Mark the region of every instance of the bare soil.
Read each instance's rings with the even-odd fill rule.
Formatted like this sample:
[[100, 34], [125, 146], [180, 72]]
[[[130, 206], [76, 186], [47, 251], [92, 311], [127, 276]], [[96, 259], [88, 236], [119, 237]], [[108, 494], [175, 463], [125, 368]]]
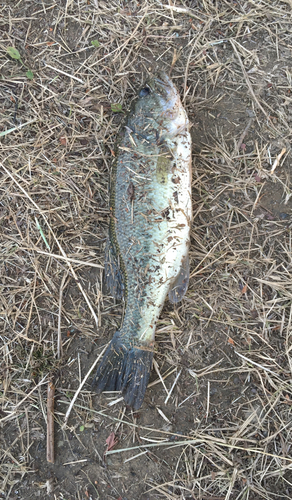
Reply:
[[[292, 285], [291, 272], [291, 152], [292, 94], [291, 71], [292, 41], [291, 0], [228, 1], [130, 2], [74, 1], [38, 2], [5, 2], [0, 17], [0, 291], [1, 354], [0, 359], [0, 498], [14, 500], [46, 498], [57, 500], [133, 500], [176, 499], [225, 500], [292, 499], [291, 411], [292, 407], [291, 310]], [[190, 287], [182, 303], [176, 306], [166, 302], [157, 330], [155, 362], [143, 406], [135, 413], [125, 407], [119, 394], [108, 393], [98, 396], [91, 390], [94, 368], [82, 388], [66, 422], [65, 415], [79, 386], [121, 322], [123, 302], [115, 302], [101, 284], [108, 223], [108, 182], [117, 139], [125, 114], [147, 74], [159, 67], [170, 73], [180, 92], [191, 122], [193, 143], [193, 216]], [[51, 379], [55, 386], [55, 464], [46, 462], [47, 384]], [[9, 46], [17, 49], [21, 59], [12, 58]], [[63, 350], [58, 358], [58, 336]]]

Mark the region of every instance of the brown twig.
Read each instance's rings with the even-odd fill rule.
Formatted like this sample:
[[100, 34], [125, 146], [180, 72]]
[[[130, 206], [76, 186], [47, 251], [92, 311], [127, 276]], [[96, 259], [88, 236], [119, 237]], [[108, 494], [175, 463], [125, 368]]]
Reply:
[[54, 405], [55, 387], [51, 380], [48, 384], [47, 393], [47, 462], [54, 463]]

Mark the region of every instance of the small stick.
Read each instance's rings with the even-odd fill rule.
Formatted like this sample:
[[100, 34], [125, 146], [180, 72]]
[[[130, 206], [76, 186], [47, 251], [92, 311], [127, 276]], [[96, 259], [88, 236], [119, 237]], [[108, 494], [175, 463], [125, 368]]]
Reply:
[[34, 301], [36, 286], [36, 273], [35, 273], [33, 289], [33, 291], [31, 295], [32, 301], [31, 299], [31, 304], [29, 313], [27, 323], [25, 330], [25, 335], [29, 334], [28, 333], [29, 328], [31, 319], [33, 306], [35, 302]]
[[191, 17], [198, 19], [198, 16], [196, 15], [190, 10], [186, 8], [174, 6], [175, 5], [162, 5], [164, 9], [165, 8], [168, 9], [174, 12], [179, 13], [185, 14]]
[[167, 395], [168, 397], [169, 395], [169, 391], [167, 389], [163, 379], [160, 373], [158, 365], [155, 359], [154, 358], [153, 363], [154, 367], [156, 372], [157, 373], [162, 384], [164, 388]]
[[256, 104], [266, 117], [269, 118], [267, 113], [260, 103], [255, 94], [251, 83], [240, 56], [238, 52], [235, 44], [233, 40], [231, 39], [230, 38], [230, 42], [237, 57], [239, 61], [241, 68], [243, 74], [247, 84], [250, 93]]
[[167, 404], [169, 397], [170, 397], [173, 390], [179, 378], [182, 371], [182, 368], [177, 375], [173, 383], [173, 385], [172, 385], [167, 397], [166, 398], [164, 404]]
[[[45, 255], [49, 256], [48, 257], [64, 260], [68, 263], [68, 262], [72, 262], [77, 264], [80, 265], [84, 265], [101, 269], [105, 266], [99, 265], [101, 264], [96, 264], [90, 261], [82, 261], [77, 259], [71, 258], [66, 256], [66, 257], [56, 254], [46, 252], [36, 247], [34, 247], [31, 249], [38, 253]], [[30, 250], [30, 248], [27, 249]]]
[[254, 119], [255, 118], [250, 118], [247, 124], [238, 141], [234, 151], [234, 154], [237, 154], [239, 151], [245, 137]]
[[61, 70], [46, 63], [45, 62], [45, 67], [49, 68], [64, 75], [77, 81], [82, 84], [86, 83], [85, 82], [79, 78], [75, 76], [65, 72]]
[[81, 459], [76, 461], [68, 462], [64, 463], [63, 466], [75, 464], [80, 463], [86, 462], [88, 461], [87, 457], [86, 459]]
[[47, 462], [54, 463], [54, 403], [55, 387], [51, 380], [48, 384], [47, 395]]
[[210, 381], [208, 381], [207, 392], [207, 405], [206, 415], [205, 417], [207, 421], [209, 414], [210, 397]]
[[171, 423], [170, 421], [163, 412], [160, 408], [156, 407], [156, 408], [158, 412], [165, 421], [170, 424]]
[[64, 428], [67, 422], [75, 402], [82, 388], [89, 376], [92, 371], [95, 367], [107, 348], [107, 345], [106, 345], [93, 364], [80, 384], [79, 387], [75, 393], [73, 398], [65, 415], [64, 419], [64, 423], [62, 427]]
[[63, 276], [62, 281], [60, 286], [59, 297], [59, 305], [58, 324], [58, 329], [57, 348], [57, 355], [58, 359], [60, 359], [62, 355], [62, 348], [61, 329], [61, 321], [62, 303], [62, 299], [64, 286], [66, 278], [67, 278], [68, 272], [66, 272]]
[[[164, 380], [177, 370], [178, 369], [175, 368], [171, 369], [168, 373], [167, 369], [166, 371], [162, 376], [163, 380]], [[160, 379], [157, 379], [146, 386], [149, 388], [154, 386], [160, 383], [161, 383]]]
[[270, 174], [271, 173], [272, 175], [279, 164], [280, 160], [282, 157], [286, 152], [286, 148], [283, 148], [282, 150], [276, 158], [272, 166]]
[[237, 355], [246, 361], [270, 373], [279, 377], [279, 375], [268, 368], [260, 364], [255, 362], [236, 351], [234, 351]]

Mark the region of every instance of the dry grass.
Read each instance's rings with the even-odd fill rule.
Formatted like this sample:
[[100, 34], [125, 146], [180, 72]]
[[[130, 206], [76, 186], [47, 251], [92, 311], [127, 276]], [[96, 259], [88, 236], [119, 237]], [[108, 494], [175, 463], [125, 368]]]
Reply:
[[[157, 2], [96, 1], [9, 2], [0, 19], [0, 173], [0, 322], [1, 326], [0, 441], [0, 498], [37, 498], [44, 493], [55, 499], [198, 499], [205, 500], [290, 499], [292, 495], [291, 412], [292, 405], [291, 308], [292, 287], [291, 246], [291, 75], [291, 0]], [[192, 233], [190, 288], [182, 304], [175, 308], [167, 303], [158, 326], [156, 362], [142, 411], [135, 415], [126, 411], [116, 393], [97, 398], [84, 383], [77, 397], [67, 425], [64, 416], [82, 380], [121, 321], [121, 307], [102, 290], [103, 253], [108, 221], [108, 181], [115, 142], [124, 115], [113, 111], [112, 105], [120, 103], [125, 112], [146, 74], [158, 66], [170, 72], [180, 91], [192, 123], [194, 148], [193, 169], [194, 223]], [[47, 465], [45, 448], [47, 383], [52, 378], [56, 384], [56, 465]], [[105, 440], [113, 432], [120, 443], [104, 457]], [[9, 45], [18, 48], [23, 64], [7, 55]], [[27, 79], [26, 70], [33, 71], [34, 80]]]

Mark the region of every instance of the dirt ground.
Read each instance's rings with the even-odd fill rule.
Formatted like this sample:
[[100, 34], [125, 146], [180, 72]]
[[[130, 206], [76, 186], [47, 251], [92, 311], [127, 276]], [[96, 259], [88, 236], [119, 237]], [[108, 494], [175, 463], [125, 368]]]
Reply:
[[[3, 1], [0, 17], [0, 311], [1, 338], [0, 373], [0, 499], [105, 500], [249, 500], [283, 500], [292, 498], [292, 349], [291, 198], [292, 78], [292, 0], [125, 1], [73, 0]], [[127, 111], [148, 73], [163, 67], [176, 83], [190, 119], [193, 142], [193, 210], [190, 287], [182, 303], [175, 306], [166, 301], [157, 329], [154, 365], [142, 409], [134, 413], [125, 407], [118, 393], [95, 394], [91, 389], [95, 362], [121, 322], [123, 302], [116, 302], [101, 285], [108, 223], [108, 181], [117, 137]], [[55, 384], [55, 464], [47, 463], [47, 382]], [[65, 416], [77, 390], [88, 374], [66, 421]]]

